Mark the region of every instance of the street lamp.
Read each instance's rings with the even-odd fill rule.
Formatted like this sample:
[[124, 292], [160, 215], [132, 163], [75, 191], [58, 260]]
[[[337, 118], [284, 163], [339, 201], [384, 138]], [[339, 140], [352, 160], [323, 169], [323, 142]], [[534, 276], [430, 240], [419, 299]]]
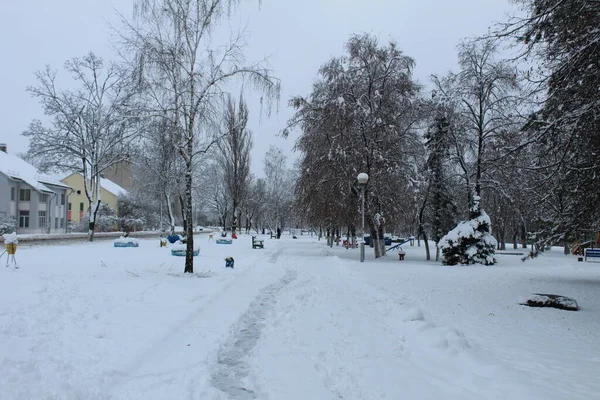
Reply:
[[366, 186], [369, 178], [368, 174], [364, 173], [360, 173], [357, 177], [357, 179], [362, 189], [362, 205], [361, 209], [362, 221], [362, 236], [360, 244], [360, 262], [364, 262], [365, 256], [365, 247], [364, 237], [365, 233], [364, 222], [364, 202]]

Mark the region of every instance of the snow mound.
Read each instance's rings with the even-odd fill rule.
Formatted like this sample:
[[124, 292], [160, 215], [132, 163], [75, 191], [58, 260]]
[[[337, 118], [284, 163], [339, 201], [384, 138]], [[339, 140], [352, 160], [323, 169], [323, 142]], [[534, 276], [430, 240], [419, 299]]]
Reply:
[[120, 238], [114, 239], [114, 243], [132, 243], [139, 244], [139, 242], [136, 238], [126, 237], [121, 236]]
[[[179, 251], [183, 251], [187, 250], [187, 244], [182, 243], [178, 241], [170, 246], [171, 251], [172, 250]], [[200, 246], [196, 244], [193, 248], [193, 251], [200, 251]]]
[[416, 321], [424, 321], [424, 315], [422, 311], [418, 308], [413, 308], [408, 311], [408, 312], [404, 319], [405, 322]]
[[4, 239], [4, 243], [7, 244], [15, 243], [16, 245], [18, 242], [18, 238], [16, 232], [14, 232], [11, 234], [7, 233], [3, 235]]

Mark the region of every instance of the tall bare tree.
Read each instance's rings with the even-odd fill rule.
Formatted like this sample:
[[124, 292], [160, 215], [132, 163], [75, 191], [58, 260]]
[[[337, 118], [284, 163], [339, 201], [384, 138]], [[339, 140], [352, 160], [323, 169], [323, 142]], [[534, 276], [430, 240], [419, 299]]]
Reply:
[[103, 171], [128, 157], [127, 147], [130, 140], [140, 133], [142, 126], [137, 115], [133, 113], [136, 94], [133, 90], [129, 77], [125, 70], [113, 63], [106, 64], [100, 57], [90, 53], [82, 58], [75, 58], [65, 63], [65, 70], [72, 75], [76, 89], [61, 89], [57, 84], [57, 72], [48, 67], [44, 70], [36, 73], [38, 85], [29, 87], [28, 91], [40, 101], [47, 116], [51, 118], [49, 126], [35, 119], [23, 134], [30, 139], [28, 155], [43, 170], [53, 169], [61, 171], [78, 172], [82, 174], [85, 194], [88, 200], [89, 226], [89, 241], [93, 240], [96, 216], [101, 203], [100, 177]]
[[[244, 66], [243, 47], [244, 43], [240, 34], [223, 46], [215, 46], [211, 33], [223, 17], [235, 6], [239, 4], [239, 0], [137, 0], [134, 7], [136, 18], [132, 23], [125, 22], [130, 31], [124, 35], [126, 44], [136, 53], [134, 62], [140, 84], [145, 90], [152, 104], [149, 108], [165, 116], [179, 136], [175, 145], [185, 164], [185, 201], [184, 208], [185, 220], [192, 221], [193, 169], [199, 155], [205, 154], [218, 139], [213, 128], [220, 114], [225, 88], [234, 78], [247, 79], [256, 88], [262, 91], [265, 102], [269, 102], [279, 96], [279, 83], [261, 63]], [[189, 223], [187, 227], [187, 247], [184, 272], [193, 273], [193, 224]]]
[[183, 179], [185, 175], [183, 163], [177, 152], [173, 142], [176, 138], [171, 126], [165, 118], [155, 118], [142, 136], [143, 141], [138, 145], [139, 155], [132, 158], [134, 165], [134, 179], [136, 183], [137, 191], [141, 194], [159, 199], [159, 208], [165, 211], [168, 218], [168, 224], [171, 234], [175, 232], [176, 216], [174, 204], [182, 196], [184, 184]]
[[473, 196], [481, 197], [482, 185], [494, 179], [487, 174], [491, 162], [485, 150], [508, 128], [523, 122], [514, 116], [518, 115], [516, 105], [520, 101], [516, 69], [508, 63], [496, 59], [497, 50], [494, 42], [490, 40], [483, 41], [465, 41], [459, 45], [459, 59], [460, 71], [441, 79], [434, 77], [434, 83], [439, 94], [456, 114], [451, 122], [452, 126], [451, 131], [454, 159], [464, 174], [464, 178], [467, 185], [467, 197], [466, 209], [470, 209]]
[[241, 206], [246, 197], [250, 181], [250, 152], [253, 145], [252, 136], [252, 132], [247, 129], [248, 115], [248, 107], [241, 95], [236, 108], [235, 100], [232, 96], [228, 96], [227, 105], [224, 114], [224, 134], [221, 140], [217, 142], [219, 164], [223, 171], [224, 182], [231, 205], [232, 219], [232, 236], [236, 234], [236, 229], [241, 217]]

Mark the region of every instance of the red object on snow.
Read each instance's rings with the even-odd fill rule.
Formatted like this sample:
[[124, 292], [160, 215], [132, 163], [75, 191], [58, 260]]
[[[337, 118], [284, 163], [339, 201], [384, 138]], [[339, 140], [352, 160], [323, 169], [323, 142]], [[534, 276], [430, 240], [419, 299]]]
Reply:
[[237, 239], [238, 238], [236, 234], [237, 233], [232, 233], [232, 239]]

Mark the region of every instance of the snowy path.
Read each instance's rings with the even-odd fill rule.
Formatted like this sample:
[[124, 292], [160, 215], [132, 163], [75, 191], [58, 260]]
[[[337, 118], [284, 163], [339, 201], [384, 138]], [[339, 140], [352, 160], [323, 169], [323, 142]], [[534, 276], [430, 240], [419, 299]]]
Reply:
[[[394, 398], [431, 399], [546, 399], [546, 393], [530, 391], [516, 372], [503, 368], [492, 359], [482, 357], [459, 330], [441, 327], [425, 320], [422, 311], [404, 306], [400, 297], [372, 289], [345, 268], [347, 263], [336, 257], [330, 257], [326, 266], [305, 262], [298, 273], [298, 279], [283, 289], [269, 324], [265, 329], [252, 363], [257, 387], [252, 389], [262, 395], [248, 398], [295, 399], [371, 399]], [[310, 253], [310, 249], [296, 249], [298, 255]]]
[[[182, 274], [183, 260], [158, 247], [155, 240], [142, 241], [139, 249], [115, 249], [104, 243], [24, 248], [18, 255], [22, 268], [0, 270], [0, 400], [59, 399], [69, 400], [260, 399], [524, 399], [577, 400], [600, 399], [600, 349], [597, 342], [600, 325], [600, 269], [552, 253], [523, 264], [515, 257], [493, 268], [461, 267], [451, 268], [423, 261], [423, 248], [407, 247], [407, 260], [401, 263], [392, 257], [358, 263], [356, 251], [328, 247], [312, 238], [266, 240], [264, 250], [251, 250], [250, 238], [244, 237], [228, 247], [204, 241], [194, 276]], [[548, 291], [575, 296], [583, 308], [578, 313], [518, 306], [518, 296]], [[223, 257], [234, 256], [236, 269], [225, 269]]]

